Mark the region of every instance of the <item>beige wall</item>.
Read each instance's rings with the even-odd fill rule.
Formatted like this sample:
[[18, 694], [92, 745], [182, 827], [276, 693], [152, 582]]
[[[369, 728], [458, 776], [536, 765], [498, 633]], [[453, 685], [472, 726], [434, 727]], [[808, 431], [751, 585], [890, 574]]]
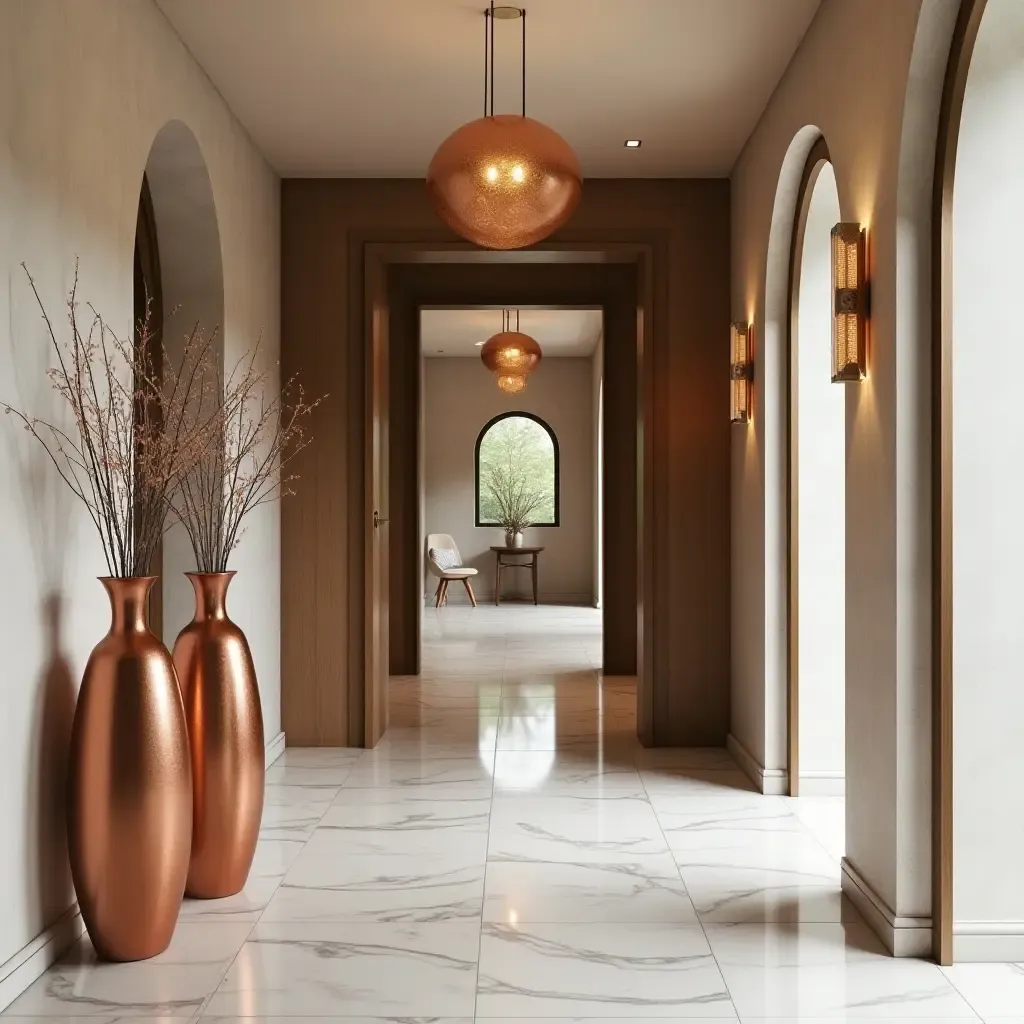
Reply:
[[847, 861], [886, 908], [873, 921], [906, 945], [926, 943], [930, 900], [930, 645], [929, 220], [938, 102], [957, 2], [949, 0], [825, 0], [732, 173], [733, 316], [756, 325], [755, 418], [732, 439], [733, 577], [732, 732], [762, 768], [779, 773], [785, 766], [785, 400], [783, 378], [789, 243], [796, 192], [804, 158], [820, 131], [834, 160], [842, 217], [868, 226], [872, 305], [869, 380], [846, 389]]
[[[19, 263], [26, 260], [58, 325], [77, 254], [81, 259], [80, 297], [94, 302], [121, 335], [130, 336], [133, 312], [133, 247], [140, 184], [154, 138], [168, 121], [180, 118], [195, 135], [209, 171], [218, 220], [224, 283], [225, 351], [236, 355], [262, 330], [271, 366], [277, 358], [279, 326], [279, 183], [151, 0], [5, 0], [0, 6], [0, 306], [0, 397], [41, 416], [54, 412], [54, 397], [42, 376], [50, 355]], [[63, 766], [75, 693], [88, 652], [109, 627], [108, 607], [95, 577], [105, 572], [101, 551], [87, 518], [31, 446], [0, 417], [0, 541], [3, 717], [0, 727], [0, 821], [0, 965], [62, 916], [72, 903], [63, 838]], [[279, 731], [279, 534], [276, 508], [256, 518], [233, 562], [239, 571], [229, 607], [252, 641], [269, 740]], [[60, 599], [60, 626], [51, 636], [44, 608], [52, 596]], [[16, 994], [6, 985], [0, 977], [0, 1005]]]
[[[528, 529], [525, 543], [545, 546], [538, 565], [540, 601], [590, 603], [594, 600], [594, 462], [592, 452], [592, 358], [546, 358], [531, 377], [525, 392], [508, 396], [497, 388], [492, 377], [476, 358], [438, 357], [425, 359], [425, 533], [449, 533], [454, 537], [465, 564], [480, 570], [474, 589], [479, 599], [494, 599], [494, 556], [489, 546], [505, 542], [500, 528], [475, 526], [475, 446], [479, 432], [490, 419], [505, 412], [526, 411], [548, 422], [558, 439], [560, 458], [560, 526]], [[505, 574], [502, 596], [528, 596], [531, 576], [526, 570]], [[449, 602], [469, 601], [459, 587], [449, 589]], [[426, 582], [431, 597], [435, 582], [431, 576]]]

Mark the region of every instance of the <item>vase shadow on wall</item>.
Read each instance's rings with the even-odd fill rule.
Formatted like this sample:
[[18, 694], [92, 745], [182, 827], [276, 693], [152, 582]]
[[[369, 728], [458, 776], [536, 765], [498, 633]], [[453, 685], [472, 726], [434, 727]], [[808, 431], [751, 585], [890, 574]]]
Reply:
[[33, 769], [29, 774], [29, 813], [35, 816], [33, 842], [29, 844], [25, 875], [27, 879], [35, 878], [35, 893], [39, 918], [44, 927], [60, 917], [74, 901], [68, 856], [66, 821], [66, 797], [68, 758], [77, 687], [63, 644], [62, 627], [63, 599], [59, 593], [52, 592], [44, 599], [42, 613], [46, 639], [45, 662], [37, 684], [33, 724]]
[[[73, 502], [47, 457], [21, 430], [14, 436], [8, 431], [8, 450], [12, 462], [17, 466], [23, 508], [40, 601], [40, 631], [43, 641], [34, 681], [25, 690], [33, 694], [30, 771], [26, 772], [25, 829], [26, 838], [24, 872], [28, 892], [34, 901], [32, 925], [42, 931], [61, 917], [75, 901], [67, 848], [66, 801], [68, 758], [78, 685], [64, 646], [65, 599], [63, 593], [68, 538], [71, 525]], [[44, 391], [36, 386], [35, 402], [42, 403], [50, 393], [48, 383]], [[33, 374], [35, 380], [47, 380], [44, 373]]]

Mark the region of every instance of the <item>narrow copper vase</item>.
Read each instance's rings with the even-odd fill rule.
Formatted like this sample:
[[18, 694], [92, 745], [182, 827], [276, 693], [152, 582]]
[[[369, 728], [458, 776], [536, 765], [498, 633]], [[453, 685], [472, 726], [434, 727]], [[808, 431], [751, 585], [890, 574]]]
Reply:
[[254, 666], [246, 637], [226, 613], [226, 594], [234, 573], [187, 573], [196, 594], [195, 618], [182, 630], [174, 644], [173, 658], [182, 690], [191, 751], [194, 804], [191, 859], [185, 892], [194, 898], [218, 898], [238, 893], [246, 882], [257, 843], [264, 799], [265, 759], [262, 713]]
[[81, 913], [98, 956], [108, 960], [131, 961], [153, 957], [169, 946], [181, 904], [188, 869], [192, 816], [192, 784], [184, 710], [171, 658], [145, 622], [147, 597], [155, 578], [101, 578], [112, 605], [112, 627], [92, 652], [85, 671], [74, 716], [69, 767], [68, 836], [70, 862]]

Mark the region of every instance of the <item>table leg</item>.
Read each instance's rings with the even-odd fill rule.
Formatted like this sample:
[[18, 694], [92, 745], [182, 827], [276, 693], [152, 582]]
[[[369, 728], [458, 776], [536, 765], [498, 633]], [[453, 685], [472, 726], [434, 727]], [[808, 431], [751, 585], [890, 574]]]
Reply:
[[496, 553], [496, 572], [495, 595], [495, 604], [496, 606], [500, 605], [501, 573], [502, 566], [500, 553]]
[[538, 553], [533, 553], [532, 566], [532, 572], [533, 588], [534, 602], [535, 606], [538, 605]]

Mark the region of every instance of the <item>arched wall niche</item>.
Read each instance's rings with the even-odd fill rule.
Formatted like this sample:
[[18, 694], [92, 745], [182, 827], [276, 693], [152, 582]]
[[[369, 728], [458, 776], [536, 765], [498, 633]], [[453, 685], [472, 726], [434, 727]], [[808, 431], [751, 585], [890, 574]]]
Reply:
[[[148, 192], [159, 257], [160, 289], [164, 321], [163, 342], [167, 359], [181, 359], [186, 338], [197, 324], [207, 333], [218, 331], [213, 353], [223, 369], [224, 280], [219, 226], [210, 175], [197, 139], [184, 121], [169, 120], [156, 135], [146, 162], [140, 196]], [[180, 526], [172, 526], [165, 535], [162, 547], [162, 622], [164, 639], [170, 642], [193, 615], [192, 589], [182, 573], [196, 567], [189, 540]]]
[[1024, 767], [1019, 745], [1019, 723], [1024, 706], [1017, 680], [1021, 656], [1019, 577], [1024, 568], [1024, 546], [1018, 524], [1021, 490], [1015, 469], [1024, 453], [1019, 426], [1019, 386], [1001, 367], [1012, 348], [1013, 316], [1006, 305], [1018, 282], [1022, 263], [1012, 228], [1024, 217], [1024, 188], [1016, 171], [1024, 148], [1024, 9], [1012, 2], [964, 0], [953, 36], [942, 102], [933, 199], [933, 404], [936, 438], [933, 463], [935, 536], [933, 571], [936, 583], [934, 695], [935, 897], [944, 910], [936, 941], [941, 961], [1020, 961], [1024, 954], [1024, 900], [1012, 866], [1024, 855], [1022, 782]]
[[790, 257], [786, 392], [787, 438], [787, 664], [786, 695], [787, 773], [790, 795], [843, 796], [845, 791], [846, 411], [846, 388], [831, 383], [831, 229], [841, 218], [838, 187], [827, 143], [821, 136], [808, 153], [801, 177], [793, 224]]
[[809, 124], [800, 129], [792, 140], [782, 163], [773, 207], [765, 271], [764, 328], [755, 327], [756, 394], [754, 402], [755, 430], [761, 435], [764, 487], [764, 684], [763, 751], [752, 751], [753, 757], [762, 754], [764, 792], [788, 793], [788, 767], [789, 581], [789, 340], [791, 305], [792, 256], [799, 201], [806, 188], [806, 170], [812, 151], [823, 137], [820, 128]]

